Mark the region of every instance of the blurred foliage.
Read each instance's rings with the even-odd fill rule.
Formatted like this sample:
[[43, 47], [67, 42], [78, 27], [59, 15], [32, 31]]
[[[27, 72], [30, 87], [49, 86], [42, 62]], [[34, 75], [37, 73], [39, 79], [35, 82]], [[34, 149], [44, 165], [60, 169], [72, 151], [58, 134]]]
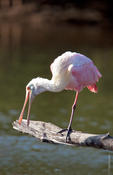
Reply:
[[[17, 14], [20, 14], [20, 17], [25, 16], [29, 17], [29, 15], [31, 15], [34, 13], [38, 13], [42, 11], [47, 11], [48, 8], [50, 12], [51, 10], [53, 14], [57, 19], [57, 15], [55, 15], [56, 11], [60, 13], [59, 8], [60, 10], [64, 11], [68, 9], [76, 10], [70, 18], [70, 10], [69, 12], [68, 10], [69, 18], [65, 21], [77, 24], [78, 24], [80, 20], [80, 24], [83, 23], [87, 23], [88, 19], [90, 21], [93, 21], [93, 24], [96, 24], [101, 22], [106, 25], [111, 24], [109, 25], [113, 26], [113, 11], [112, 9], [113, 5], [113, 1], [111, 0], [87, 0], [4, 0], [0, 0], [0, 10], [1, 8], [0, 15], [0, 20], [8, 18], [9, 20], [11, 16], [17, 17]], [[6, 12], [6, 7], [8, 8], [15, 7], [11, 9], [11, 12]], [[84, 14], [87, 19], [87, 20], [84, 21], [80, 16], [84, 16]], [[31, 6], [31, 10], [30, 11], [30, 7], [26, 6], [29, 4]], [[53, 15], [48, 16], [51, 18], [52, 16]], [[23, 4], [24, 6], [24, 7], [22, 6]], [[14, 9], [18, 8], [17, 9], [17, 10]], [[5, 15], [4, 13], [5, 10]], [[33, 5], [34, 3], [34, 7]], [[29, 11], [28, 9], [29, 7]]]

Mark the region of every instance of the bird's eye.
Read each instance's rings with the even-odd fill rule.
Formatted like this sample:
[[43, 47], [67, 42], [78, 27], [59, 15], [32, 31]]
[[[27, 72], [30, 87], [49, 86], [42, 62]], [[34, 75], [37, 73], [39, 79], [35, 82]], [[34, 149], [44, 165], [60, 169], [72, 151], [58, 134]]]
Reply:
[[28, 86], [27, 89], [28, 90], [33, 90], [34, 89], [34, 85], [32, 84]]
[[27, 90], [30, 90], [30, 87], [27, 87]]

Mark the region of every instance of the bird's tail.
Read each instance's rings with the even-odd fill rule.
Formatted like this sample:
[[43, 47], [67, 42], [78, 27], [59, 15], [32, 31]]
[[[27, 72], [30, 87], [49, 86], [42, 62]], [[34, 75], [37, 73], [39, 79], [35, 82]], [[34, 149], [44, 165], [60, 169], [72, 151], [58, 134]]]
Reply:
[[92, 84], [94, 85], [90, 85], [86, 87], [92, 92], [97, 93], [98, 92], [98, 88], [97, 88], [96, 84]]

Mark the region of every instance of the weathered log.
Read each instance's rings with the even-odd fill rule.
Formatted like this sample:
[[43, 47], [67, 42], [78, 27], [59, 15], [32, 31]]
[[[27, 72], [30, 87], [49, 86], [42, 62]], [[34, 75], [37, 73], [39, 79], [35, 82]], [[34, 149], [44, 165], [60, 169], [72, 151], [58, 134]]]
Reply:
[[44, 142], [53, 143], [70, 145], [87, 146], [104, 149], [108, 150], [112, 150], [113, 152], [113, 137], [108, 134], [110, 133], [98, 135], [96, 134], [83, 133], [79, 131], [76, 131], [72, 130], [72, 132], [70, 134], [70, 138], [67, 144], [66, 141], [66, 135], [67, 131], [65, 131], [62, 133], [57, 133], [63, 129], [51, 123], [48, 123], [40, 121], [30, 121], [30, 125], [28, 127], [27, 125], [27, 121], [25, 120], [23, 120], [21, 125], [16, 121], [13, 122], [13, 128], [21, 132], [29, 134], [35, 137], [41, 141]]

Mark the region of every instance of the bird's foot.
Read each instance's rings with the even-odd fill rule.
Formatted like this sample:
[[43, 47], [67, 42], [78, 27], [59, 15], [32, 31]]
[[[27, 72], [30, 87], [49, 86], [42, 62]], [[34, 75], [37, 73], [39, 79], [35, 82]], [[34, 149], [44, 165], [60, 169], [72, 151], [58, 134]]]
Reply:
[[63, 129], [57, 133], [60, 133], [63, 137], [63, 134], [62, 133], [66, 131], [67, 131], [66, 139], [66, 143], [68, 143], [71, 139], [70, 140], [70, 135], [72, 131], [72, 130], [71, 126], [70, 128]]
[[72, 131], [72, 128], [69, 128], [67, 131], [66, 139], [66, 143], [69, 143], [67, 142], [71, 141], [70, 135]]
[[63, 134], [62, 133], [66, 131], [68, 131], [68, 129], [67, 128], [63, 129], [56, 133], [60, 133], [63, 137]]

